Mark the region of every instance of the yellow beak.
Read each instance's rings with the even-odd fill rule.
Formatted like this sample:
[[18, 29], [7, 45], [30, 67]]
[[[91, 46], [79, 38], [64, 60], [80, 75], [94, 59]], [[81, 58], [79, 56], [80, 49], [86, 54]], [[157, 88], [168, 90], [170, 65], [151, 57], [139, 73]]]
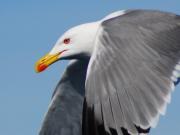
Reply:
[[55, 62], [59, 59], [59, 55], [62, 53], [58, 53], [56, 54], [55, 54], [51, 55], [53, 54], [48, 54], [44, 56], [37, 61], [35, 65], [35, 71], [38, 73], [44, 71], [47, 67]]

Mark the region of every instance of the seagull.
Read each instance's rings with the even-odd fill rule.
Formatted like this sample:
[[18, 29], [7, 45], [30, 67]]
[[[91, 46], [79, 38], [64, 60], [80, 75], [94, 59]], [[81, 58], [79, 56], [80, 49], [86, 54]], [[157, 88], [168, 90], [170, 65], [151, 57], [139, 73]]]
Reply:
[[180, 80], [180, 16], [173, 13], [155, 10], [124, 10], [115, 12], [98, 21], [84, 24], [74, 27], [63, 34], [49, 53], [36, 62], [35, 67], [36, 72], [42, 72], [52, 64], [60, 60], [70, 60], [69, 64], [57, 86], [53, 94], [51, 102], [40, 130], [39, 135], [147, 135], [151, 128], [155, 128], [161, 115], [165, 115], [167, 106], [171, 100], [171, 94]]

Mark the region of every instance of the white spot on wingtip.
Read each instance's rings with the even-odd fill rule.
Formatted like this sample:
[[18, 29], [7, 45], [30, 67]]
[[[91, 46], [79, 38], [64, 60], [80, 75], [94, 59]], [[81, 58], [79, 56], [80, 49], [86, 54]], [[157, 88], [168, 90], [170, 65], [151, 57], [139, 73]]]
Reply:
[[173, 76], [177, 78], [179, 77], [179, 73], [176, 69], [174, 72], [173, 70]]
[[175, 87], [174, 83], [171, 83], [171, 90], [174, 91], [175, 89]]
[[165, 115], [166, 113], [167, 108], [167, 104], [166, 103], [161, 107], [160, 112], [161, 115]]
[[168, 94], [166, 98], [167, 103], [169, 104], [171, 101], [171, 94]]
[[171, 76], [171, 80], [174, 82], [178, 81], [176, 80], [178, 79], [174, 76]]
[[180, 71], [180, 64], [176, 65], [175, 69], [179, 71]]
[[159, 113], [153, 120], [151, 123], [151, 127], [154, 128], [157, 126], [159, 119]]
[[[171, 80], [176, 84], [177, 83], [179, 82], [177, 82], [180, 77], [180, 60], [177, 65], [174, 67], [174, 71], [172, 73]], [[174, 90], [173, 88], [172, 91]]]

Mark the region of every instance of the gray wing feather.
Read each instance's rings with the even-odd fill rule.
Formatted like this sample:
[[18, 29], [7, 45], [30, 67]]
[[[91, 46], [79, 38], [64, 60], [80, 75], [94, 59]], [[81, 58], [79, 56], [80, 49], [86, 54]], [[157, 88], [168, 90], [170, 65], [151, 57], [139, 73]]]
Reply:
[[165, 113], [166, 107], [170, 100], [170, 96], [174, 83], [172, 79], [174, 73], [176, 77], [180, 76], [173, 72], [178, 66], [180, 58], [180, 16], [174, 14], [156, 11], [146, 10], [134, 10], [126, 13], [125, 15], [104, 21], [101, 26], [97, 35], [95, 49], [91, 58], [87, 73], [86, 84], [86, 90], [84, 106], [83, 126], [85, 135], [91, 135], [92, 133], [95, 135], [103, 135], [102, 131], [105, 130], [106, 134], [115, 135], [113, 134], [123, 135], [143, 133], [147, 133], [150, 127], [155, 127], [158, 121], [159, 115]]
[[49, 109], [46, 115], [41, 128], [40, 131], [39, 135], [81, 135], [82, 129], [81, 125], [82, 123], [82, 116], [83, 104], [85, 88], [85, 80], [88, 62], [88, 60], [86, 61], [71, 61], [69, 66], [67, 68], [62, 77], [55, 90], [52, 100], [50, 104]]

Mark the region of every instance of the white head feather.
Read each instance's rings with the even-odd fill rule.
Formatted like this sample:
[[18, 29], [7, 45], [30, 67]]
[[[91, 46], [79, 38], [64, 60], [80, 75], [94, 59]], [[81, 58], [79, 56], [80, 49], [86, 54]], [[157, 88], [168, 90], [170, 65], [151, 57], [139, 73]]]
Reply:
[[[99, 21], [90, 23], [83, 24], [72, 28], [66, 32], [65, 33], [65, 34], [61, 36], [49, 54], [54, 54], [62, 52], [61, 56], [60, 54], [60, 59], [66, 59], [79, 58], [90, 57], [93, 51], [94, 47], [94, 43], [96, 35], [96, 34], [101, 23], [102, 22], [111, 18], [125, 14], [125, 13], [124, 9], [123, 11], [118, 11], [111, 14], [107, 16], [103, 19]], [[65, 38], [66, 39], [70, 39], [70, 42], [67, 44], [64, 43]]]
[[[80, 25], [72, 28], [66, 32], [65, 33], [65, 34], [61, 36], [53, 48], [50, 52], [50, 54], [55, 54], [61, 52], [63, 52], [60, 57], [60, 59], [66, 59], [77, 58], [86, 57], [90, 57], [93, 50], [94, 44], [95, 43], [93, 43], [99, 26], [99, 22], [92, 22], [94, 23], [89, 23]], [[69, 39], [70, 40], [68, 44], [65, 44], [64, 41], [65, 39]], [[65, 50], [67, 51], [64, 51]]]

